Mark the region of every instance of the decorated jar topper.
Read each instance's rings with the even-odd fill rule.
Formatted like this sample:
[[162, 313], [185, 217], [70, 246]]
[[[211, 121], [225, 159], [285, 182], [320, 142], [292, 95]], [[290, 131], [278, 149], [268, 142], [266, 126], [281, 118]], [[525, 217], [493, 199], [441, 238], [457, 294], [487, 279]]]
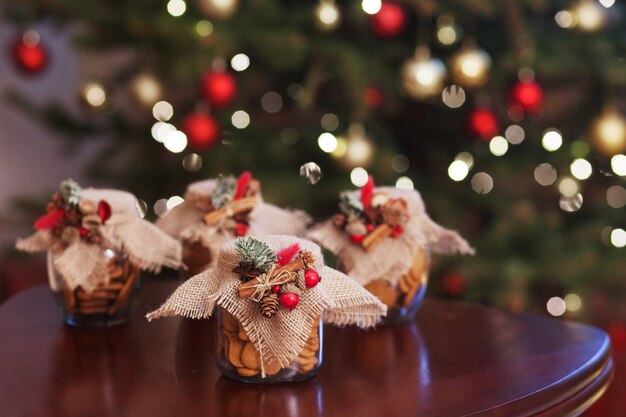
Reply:
[[157, 226], [172, 236], [182, 241], [183, 247], [183, 261], [187, 268], [188, 277], [195, 275], [207, 267], [215, 264], [217, 254], [224, 243], [238, 236], [250, 235], [277, 234], [303, 235], [310, 220], [304, 212], [282, 209], [264, 202], [261, 196], [259, 181], [253, 179], [251, 173], [246, 171], [237, 178], [230, 176], [221, 176], [214, 180], [207, 180], [193, 183], [188, 186], [184, 202], [174, 208], [157, 222]]
[[337, 255], [337, 268], [351, 277], [379, 298], [389, 309], [386, 321], [391, 322], [406, 321], [414, 316], [425, 294], [430, 260], [430, 252], [449, 254], [455, 252], [469, 254], [475, 252], [457, 232], [445, 229], [433, 222], [426, 213], [423, 201], [417, 191], [385, 187], [375, 187], [372, 176], [361, 190], [341, 192], [339, 205], [340, 213], [314, 228], [308, 236]]
[[169, 316], [178, 315], [194, 318], [208, 318], [218, 307], [217, 363], [222, 373], [231, 378], [254, 382], [275, 382], [301, 380], [313, 375], [320, 366], [322, 337], [321, 320], [338, 325], [355, 324], [361, 327], [370, 327], [377, 324], [387, 309], [380, 301], [347, 276], [324, 265], [319, 247], [311, 242], [293, 237], [275, 235], [263, 237], [261, 241], [251, 237], [238, 238], [226, 244], [220, 252], [215, 267], [204, 271], [181, 285], [160, 308], [147, 316], [149, 320]]
[[139, 285], [139, 270], [159, 271], [162, 266], [177, 268], [181, 261], [181, 248], [179, 243], [150, 223], [141, 219], [137, 210], [135, 197], [130, 193], [114, 190], [83, 189], [73, 180], [62, 181], [58, 192], [54, 193], [45, 213], [33, 224], [37, 232], [28, 238], [18, 240], [15, 247], [28, 252], [48, 251], [49, 278], [50, 285], [62, 305], [66, 320], [70, 325], [107, 326], [121, 323], [128, 320], [132, 297]]

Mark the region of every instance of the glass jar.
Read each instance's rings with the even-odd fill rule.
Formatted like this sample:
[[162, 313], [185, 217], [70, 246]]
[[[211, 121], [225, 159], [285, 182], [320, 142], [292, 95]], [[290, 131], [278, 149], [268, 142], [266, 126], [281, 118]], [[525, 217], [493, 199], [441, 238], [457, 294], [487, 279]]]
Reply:
[[[323, 327], [320, 319], [316, 319], [309, 336], [301, 352], [290, 364], [282, 369], [278, 363], [262, 362], [258, 352], [250, 341], [239, 320], [222, 308], [218, 306], [216, 316], [217, 320], [216, 355], [217, 367], [225, 377], [242, 382], [253, 383], [277, 383], [301, 381], [313, 377], [321, 366], [322, 358]], [[262, 376], [261, 367], [265, 373], [265, 377]]]
[[62, 275], [53, 265], [51, 252], [48, 252], [48, 271], [51, 284], [64, 318], [65, 323], [74, 327], [91, 328], [102, 328], [115, 326], [128, 322], [132, 308], [134, 304], [141, 285], [140, 276], [140, 268], [131, 262], [120, 252], [110, 249], [103, 248], [101, 254], [106, 259], [108, 279], [98, 286], [91, 292], [87, 292], [80, 287], [72, 290], [66, 285]]
[[382, 324], [392, 324], [403, 323], [412, 320], [415, 316], [425, 296], [428, 280], [428, 275], [430, 267], [430, 256], [429, 251], [423, 248], [419, 248], [415, 256], [411, 268], [403, 275], [399, 278], [390, 280], [384, 278], [373, 280], [364, 286], [368, 291], [379, 298], [388, 308], [387, 315], [383, 319]]
[[206, 269], [210, 264], [212, 258], [211, 254], [211, 250], [198, 241], [182, 240], [182, 246], [183, 250], [182, 257], [183, 262], [187, 269], [181, 273], [182, 279], [187, 279], [196, 275]]

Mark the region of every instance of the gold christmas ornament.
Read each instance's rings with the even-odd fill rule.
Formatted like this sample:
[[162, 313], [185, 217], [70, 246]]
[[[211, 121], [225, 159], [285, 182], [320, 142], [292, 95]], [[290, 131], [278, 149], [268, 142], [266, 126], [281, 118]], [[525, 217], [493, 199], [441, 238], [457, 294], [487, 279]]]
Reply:
[[213, 19], [220, 20], [226, 20], [232, 17], [237, 10], [239, 6], [239, 0], [198, 0], [197, 5], [199, 10], [208, 17]]
[[374, 151], [374, 147], [370, 138], [366, 134], [364, 127], [360, 124], [356, 123], [350, 126], [346, 140], [346, 151], [342, 160], [348, 167], [353, 167], [370, 164]]
[[428, 49], [424, 47], [420, 47], [416, 49], [414, 57], [405, 62], [401, 70], [402, 84], [405, 92], [410, 96], [417, 99], [428, 99], [440, 94], [443, 88], [443, 84], [446, 76], [446, 69], [441, 60], [431, 57]]
[[479, 49], [474, 45], [467, 45], [451, 57], [450, 65], [451, 77], [454, 83], [466, 88], [477, 88], [483, 86], [488, 80], [491, 63], [491, 59], [487, 53], [483, 50]]
[[162, 89], [160, 84], [156, 78], [150, 74], [143, 73], [136, 76], [131, 82], [130, 87], [134, 97], [136, 98], [139, 103], [148, 107], [153, 106], [161, 97], [162, 93]]
[[334, 0], [320, 0], [320, 2], [315, 9], [315, 21], [316, 25], [320, 30], [325, 31], [330, 31], [336, 28], [339, 24], [341, 19], [341, 15], [339, 10], [336, 5]]
[[592, 122], [590, 133], [591, 140], [593, 145], [599, 153], [607, 157], [626, 151], [626, 121], [612, 105], [605, 109], [601, 115]]

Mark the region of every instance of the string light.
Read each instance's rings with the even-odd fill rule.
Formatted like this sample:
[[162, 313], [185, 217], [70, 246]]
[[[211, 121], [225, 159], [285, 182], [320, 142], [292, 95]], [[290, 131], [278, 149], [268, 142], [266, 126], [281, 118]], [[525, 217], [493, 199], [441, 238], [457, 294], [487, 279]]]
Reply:
[[140, 74], [132, 81], [131, 87], [134, 94], [141, 103], [147, 106], [152, 106], [161, 96], [161, 87], [155, 77], [149, 74]]
[[169, 14], [175, 17], [178, 17], [184, 14], [186, 10], [186, 4], [184, 0], [170, 0], [167, 4], [167, 10]]
[[606, 195], [607, 203], [610, 207], [618, 209], [626, 206], [626, 190], [621, 186], [617, 185], [613, 185], [607, 189]]
[[566, 303], [562, 298], [558, 297], [552, 297], [547, 302], [546, 306], [548, 313], [552, 315], [557, 317], [561, 316], [565, 313], [566, 309]]
[[186, 136], [183, 132], [178, 130], [173, 131], [169, 132], [165, 135], [163, 143], [166, 149], [173, 153], [179, 153], [183, 151], [187, 146], [188, 141]]
[[335, 150], [331, 153], [331, 156], [336, 159], [340, 159], [346, 156], [348, 146], [347, 142], [343, 137], [339, 136], [337, 138], [337, 146]]
[[616, 228], [611, 231], [610, 238], [611, 244], [617, 248], [621, 248], [625, 246], [626, 246], [626, 231], [620, 228]]
[[557, 25], [561, 27], [562, 28], [572, 28], [575, 24], [574, 16], [571, 12], [563, 10], [556, 13], [554, 18]]
[[316, 23], [318, 28], [325, 31], [329, 31], [334, 29], [338, 26], [341, 17], [340, 12], [333, 0], [321, 0], [315, 10]]
[[452, 180], [457, 182], [461, 181], [466, 178], [469, 172], [469, 168], [467, 164], [463, 161], [459, 160], [454, 160], [448, 168], [448, 175]]
[[351, 181], [353, 185], [357, 187], [361, 187], [365, 185], [367, 183], [369, 175], [367, 171], [364, 168], [360, 167], [356, 167], [351, 171], [350, 176]]
[[558, 189], [561, 194], [566, 197], [572, 197], [578, 193], [579, 189], [578, 183], [570, 177], [562, 177], [558, 185]]
[[183, 159], [182, 164], [184, 169], [190, 172], [194, 172], [199, 171], [202, 166], [203, 161], [201, 156], [195, 153], [187, 154]]
[[167, 199], [162, 198], [156, 201], [153, 207], [153, 209], [155, 213], [158, 217], [162, 217], [167, 211]]
[[297, 101], [298, 100], [302, 99], [304, 96], [304, 90], [303, 86], [297, 83], [291, 83], [287, 88], [287, 95], [292, 99]]
[[168, 121], [174, 115], [173, 106], [169, 102], [165, 101], [160, 101], [155, 103], [152, 109], [152, 113], [154, 118], [160, 121]]
[[573, 161], [570, 166], [570, 171], [574, 177], [580, 180], [586, 180], [591, 176], [592, 172], [592, 167], [590, 163], [586, 160], [581, 158], [578, 158]]
[[459, 108], [465, 103], [466, 97], [465, 90], [461, 87], [456, 85], [452, 85], [445, 88], [442, 93], [442, 100], [444, 104], [450, 108]]
[[358, 124], [354, 124], [349, 127], [347, 142], [346, 145], [345, 160], [348, 165], [351, 166], [361, 165], [369, 163], [373, 154], [373, 147], [369, 139], [365, 135], [365, 131], [362, 125]]
[[339, 126], [339, 121], [338, 116], [332, 113], [326, 113], [321, 117], [320, 121], [321, 127], [327, 131], [332, 131], [336, 130]]
[[474, 159], [472, 155], [470, 153], [466, 152], [460, 152], [460, 153], [456, 155], [455, 160], [458, 160], [463, 162], [467, 165], [468, 169], [472, 168], [474, 164]]
[[397, 154], [392, 157], [391, 162], [391, 167], [394, 171], [398, 173], [402, 173], [406, 172], [409, 168], [410, 164], [409, 160], [406, 156], [401, 154]]
[[453, 45], [455, 43], [461, 38], [462, 32], [460, 28], [455, 24], [454, 20], [451, 16], [447, 15], [441, 15], [437, 20], [437, 24], [438, 28], [436, 33], [437, 39], [442, 45], [447, 46]]
[[401, 189], [405, 189], [410, 190], [414, 189], [414, 185], [412, 180], [408, 177], [404, 176], [398, 178], [395, 184], [396, 188]]
[[496, 156], [503, 156], [508, 150], [508, 141], [504, 137], [500, 136], [493, 137], [489, 143], [489, 149], [492, 154]]
[[615, 0], [599, 0], [600, 3], [603, 7], [608, 8], [612, 7], [615, 3]]
[[493, 178], [488, 174], [484, 172], [478, 172], [472, 177], [471, 184], [472, 188], [476, 193], [481, 194], [488, 194], [493, 188], [494, 183], [493, 182]]
[[177, 130], [174, 126], [168, 123], [164, 122], [157, 122], [151, 127], [151, 132], [152, 136], [157, 142], [162, 143], [164, 142], [165, 138], [168, 133]]
[[327, 132], [323, 132], [318, 138], [318, 146], [322, 151], [327, 153], [331, 153], [336, 150], [337, 146], [337, 138], [332, 134]]
[[207, 37], [211, 35], [213, 31], [213, 24], [207, 20], [201, 20], [196, 24], [195, 29], [197, 34], [202, 37]]
[[84, 86], [83, 93], [84, 100], [91, 106], [95, 108], [101, 107], [105, 104], [106, 100], [106, 93], [103, 86], [98, 83], [89, 83]]
[[553, 184], [557, 179], [557, 171], [551, 164], [547, 163], [542, 163], [535, 168], [534, 173], [534, 177], [537, 182], [538, 183], [543, 186], [549, 186]]
[[626, 155], [622, 154], [616, 154], [618, 155], [614, 155], [611, 159], [611, 167], [613, 171], [616, 175], [622, 176], [626, 176]]
[[564, 211], [569, 212], [573, 212], [577, 211], [582, 207], [583, 201], [583, 197], [581, 193], [577, 193], [573, 196], [569, 197], [561, 196], [559, 200], [559, 207]]
[[578, 25], [582, 30], [590, 32], [595, 31], [601, 28], [605, 21], [605, 16], [603, 10], [593, 1], [587, 0], [579, 3], [575, 10]]
[[564, 298], [564, 301], [566, 305], [567, 310], [572, 312], [576, 312], [580, 310], [582, 306], [582, 300], [580, 296], [574, 293], [569, 293], [571, 294], [567, 294]]
[[167, 210], [170, 210], [184, 202], [184, 199], [180, 196], [173, 196], [168, 199], [166, 204]]
[[555, 129], [550, 129], [545, 131], [542, 139], [542, 146], [548, 151], [552, 152], [558, 150], [562, 145], [563, 141], [561, 133]]
[[236, 71], [240, 72], [245, 70], [249, 67], [250, 63], [250, 60], [248, 56], [242, 53], [239, 53], [232, 57], [231, 62], [231, 67]]
[[363, 0], [361, 6], [364, 12], [370, 15], [373, 15], [379, 12], [382, 6], [382, 1], [380, 0]]
[[520, 126], [515, 124], [507, 127], [505, 131], [505, 137], [508, 142], [515, 145], [522, 143], [525, 138], [525, 133], [524, 129]]
[[271, 91], [264, 94], [261, 99], [261, 107], [268, 113], [277, 113], [282, 109], [283, 105], [283, 100], [280, 94], [276, 92]]
[[232, 125], [238, 129], [243, 129], [247, 127], [250, 123], [250, 117], [248, 113], [243, 110], [238, 110], [233, 113], [231, 117], [231, 121]]
[[401, 69], [402, 83], [405, 91], [412, 97], [420, 99], [426, 99], [439, 94], [443, 88], [443, 82], [446, 76], [446, 70], [444, 64], [438, 59], [430, 57], [429, 49], [422, 47], [416, 49], [414, 58], [407, 60]]

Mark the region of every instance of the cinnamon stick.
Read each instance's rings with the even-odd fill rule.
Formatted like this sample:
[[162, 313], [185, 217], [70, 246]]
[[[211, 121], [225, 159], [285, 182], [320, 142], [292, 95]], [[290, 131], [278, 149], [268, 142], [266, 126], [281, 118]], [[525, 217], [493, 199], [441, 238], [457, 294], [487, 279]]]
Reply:
[[129, 274], [128, 272], [127, 280], [124, 285], [120, 291], [116, 300], [114, 304], [109, 308], [108, 313], [111, 317], [125, 304], [129, 297], [132, 292], [132, 289], [136, 280], [139, 276], [140, 272], [136, 266], [132, 265]]
[[[269, 279], [270, 284], [273, 278], [286, 271], [286, 272], [293, 273], [297, 271], [306, 268], [303, 262], [300, 258], [299, 258], [282, 266], [275, 269]], [[238, 294], [240, 298], [246, 298], [252, 296], [256, 290], [256, 286], [260, 283], [257, 277], [245, 283], [241, 284], [238, 288]], [[295, 275], [291, 274], [287, 282], [291, 282], [295, 279]]]
[[365, 237], [362, 242], [362, 245], [367, 252], [371, 251], [380, 243], [390, 235], [392, 230], [388, 224], [384, 223], [379, 225], [367, 235]]
[[247, 197], [235, 200], [220, 209], [214, 210], [206, 214], [203, 218], [204, 224], [211, 225], [217, 222], [226, 216], [238, 214], [243, 212], [250, 211], [254, 208], [257, 202], [257, 197]]

